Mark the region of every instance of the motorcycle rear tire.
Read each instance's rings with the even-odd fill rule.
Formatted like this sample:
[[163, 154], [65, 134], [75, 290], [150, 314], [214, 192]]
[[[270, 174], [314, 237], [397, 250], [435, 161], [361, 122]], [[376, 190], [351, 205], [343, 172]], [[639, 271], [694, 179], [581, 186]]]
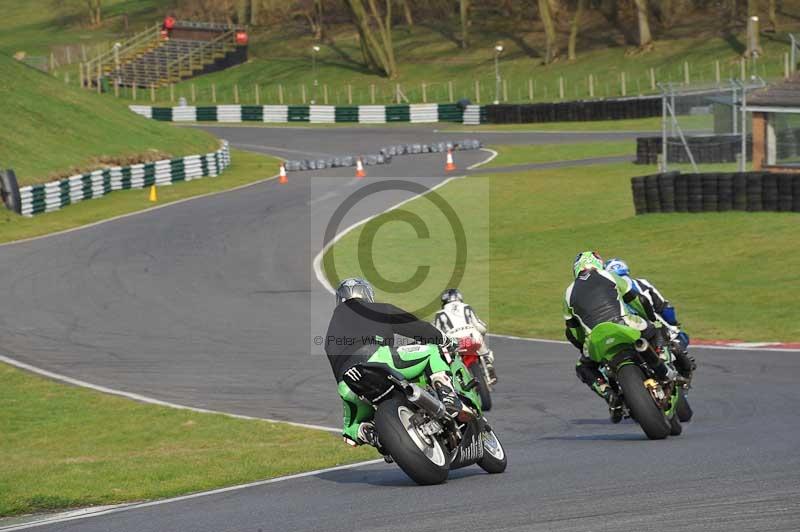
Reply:
[[470, 371], [477, 383], [477, 389], [481, 402], [481, 410], [485, 412], [491, 410], [492, 406], [492, 400], [489, 388], [486, 382], [485, 376], [479, 362], [478, 362], [469, 367]]
[[671, 426], [664, 413], [656, 404], [649, 392], [643, 384], [644, 376], [641, 369], [632, 363], [620, 368], [617, 372], [617, 380], [622, 390], [625, 402], [632, 414], [649, 439], [654, 440], [667, 438], [671, 431]]
[[680, 393], [680, 397], [678, 403], [676, 407], [676, 414], [680, 421], [680, 422], [684, 423], [688, 422], [692, 419], [693, 415], [693, 411], [688, 401], [688, 398], [686, 392], [682, 390]]
[[444, 483], [448, 478], [450, 462], [450, 454], [441, 439], [433, 437], [443, 453], [443, 464], [437, 464], [427, 457], [412, 438], [402, 420], [400, 412], [405, 410], [416, 411], [416, 407], [412, 406], [400, 393], [396, 393], [380, 403], [375, 414], [375, 425], [382, 446], [391, 456], [397, 464], [412, 480], [421, 485], [432, 485]]

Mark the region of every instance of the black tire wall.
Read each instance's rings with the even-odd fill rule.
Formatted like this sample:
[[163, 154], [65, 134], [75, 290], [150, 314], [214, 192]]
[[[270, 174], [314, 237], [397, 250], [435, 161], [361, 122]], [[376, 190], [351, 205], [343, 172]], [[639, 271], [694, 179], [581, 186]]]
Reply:
[[755, 212], [767, 211], [772, 212], [800, 212], [800, 174], [759, 172], [682, 174], [678, 172], [665, 173], [631, 178], [632, 195], [636, 214], [683, 212], [723, 212], [732, 210]]

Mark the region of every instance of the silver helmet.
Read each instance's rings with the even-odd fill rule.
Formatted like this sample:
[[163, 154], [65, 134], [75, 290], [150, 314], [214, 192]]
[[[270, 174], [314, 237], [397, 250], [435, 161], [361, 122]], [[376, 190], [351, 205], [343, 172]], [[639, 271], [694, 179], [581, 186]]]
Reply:
[[463, 296], [461, 292], [457, 289], [453, 288], [449, 288], [442, 293], [440, 297], [442, 306], [454, 301], [463, 302]]
[[369, 282], [361, 278], [348, 278], [341, 281], [336, 290], [335, 296], [337, 305], [349, 299], [361, 299], [370, 302], [374, 302], [374, 290]]

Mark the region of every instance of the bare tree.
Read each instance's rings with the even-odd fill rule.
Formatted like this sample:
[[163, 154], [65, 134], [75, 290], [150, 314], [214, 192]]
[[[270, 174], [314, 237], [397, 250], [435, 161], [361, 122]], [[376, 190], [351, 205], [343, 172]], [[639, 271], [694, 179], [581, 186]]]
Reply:
[[770, 27], [770, 29], [774, 32], [778, 30], [777, 16], [776, 14], [777, 10], [776, 5], [776, 0], [769, 0], [768, 7], [768, 16]]
[[548, 0], [538, 0], [539, 14], [545, 29], [546, 46], [544, 62], [547, 64], [551, 63], [557, 57], [558, 53], [556, 42], [555, 24], [552, 16]]
[[101, 0], [86, 0], [87, 5], [89, 13], [89, 18], [91, 26], [96, 26], [100, 25], [102, 21]]
[[653, 41], [650, 29], [648, 13], [649, 11], [647, 0], [635, 0], [638, 21], [639, 35], [639, 44], [640, 48], [645, 49], [651, 46]]
[[572, 20], [568, 46], [568, 58], [571, 62], [576, 59], [576, 50], [577, 40], [580, 24], [580, 19], [584, 8], [585, 0], [577, 0], [576, 10]]
[[470, 23], [469, 13], [470, 9], [470, 0], [459, 0], [460, 7], [461, 43], [461, 47], [464, 49], [468, 48], [469, 43], [468, 36], [468, 30]]
[[403, 12], [406, 23], [408, 27], [414, 26], [414, 19], [412, 11], [408, 0], [400, 0], [401, 6], [403, 8]]
[[346, 0], [351, 12], [359, 37], [363, 56], [368, 66], [390, 78], [396, 78], [398, 74], [395, 59], [392, 38], [392, 5], [394, 0], [384, 0], [384, 11], [383, 15], [377, 5], [378, 0], [366, 0], [369, 11], [365, 8], [363, 0]]

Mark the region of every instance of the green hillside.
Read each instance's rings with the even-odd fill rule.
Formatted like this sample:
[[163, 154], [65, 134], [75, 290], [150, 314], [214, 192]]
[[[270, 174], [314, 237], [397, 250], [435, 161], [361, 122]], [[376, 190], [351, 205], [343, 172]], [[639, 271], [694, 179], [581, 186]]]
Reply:
[[209, 152], [217, 143], [210, 135], [198, 130], [177, 128], [140, 117], [132, 113], [125, 104], [108, 96], [101, 97], [64, 84], [60, 81], [24, 65], [5, 55], [0, 55], [0, 115], [3, 125], [0, 129], [0, 167], [14, 168], [22, 184], [41, 182], [109, 164]]

